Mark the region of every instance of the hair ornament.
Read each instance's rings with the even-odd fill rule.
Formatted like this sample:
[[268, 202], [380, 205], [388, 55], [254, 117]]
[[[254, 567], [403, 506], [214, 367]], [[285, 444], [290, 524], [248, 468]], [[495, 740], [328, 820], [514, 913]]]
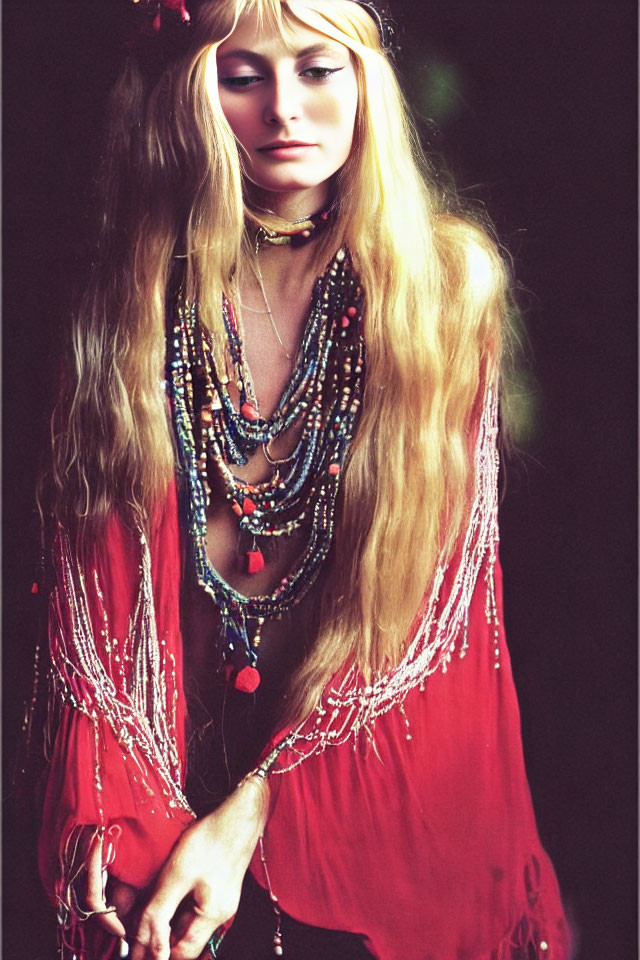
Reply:
[[134, 4], [142, 3], [155, 12], [152, 23], [153, 29], [159, 31], [162, 25], [162, 9], [167, 10], [178, 14], [182, 23], [189, 23], [191, 19], [190, 15], [186, 7], [186, 0], [133, 0]]
[[394, 23], [390, 15], [386, 4], [374, 3], [373, 0], [355, 0], [373, 19], [376, 23], [383, 48], [387, 54], [393, 54], [397, 48], [397, 44], [395, 39], [396, 31]]
[[[395, 46], [395, 26], [384, 4], [376, 3], [372, 0], [353, 0], [361, 7], [366, 10], [376, 23], [383, 48], [387, 53], [392, 53]], [[154, 13], [152, 25], [155, 32], [161, 29], [163, 20], [162, 15], [163, 11], [168, 11], [173, 14], [178, 14], [182, 24], [190, 24], [191, 17], [186, 4], [188, 0], [131, 0], [135, 5], [141, 4]]]

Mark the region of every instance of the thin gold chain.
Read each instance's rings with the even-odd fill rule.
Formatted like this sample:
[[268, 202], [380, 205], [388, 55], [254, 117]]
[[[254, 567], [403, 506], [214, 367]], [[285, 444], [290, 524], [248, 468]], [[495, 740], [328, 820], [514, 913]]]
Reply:
[[259, 238], [256, 238], [255, 276], [260, 289], [273, 331], [287, 359], [291, 362], [293, 358], [286, 348], [283, 341], [275, 321], [267, 296], [264, 284], [264, 281], [260, 267], [259, 260], [259, 253], [260, 247]]

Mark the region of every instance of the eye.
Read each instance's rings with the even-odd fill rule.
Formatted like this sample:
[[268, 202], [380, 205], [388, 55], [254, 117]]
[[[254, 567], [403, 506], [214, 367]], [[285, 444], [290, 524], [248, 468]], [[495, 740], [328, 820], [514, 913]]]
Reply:
[[219, 79], [219, 83], [224, 86], [234, 89], [240, 89], [252, 86], [264, 79], [258, 75], [240, 75], [242, 76], [220, 77]]
[[307, 77], [312, 80], [321, 81], [329, 78], [331, 75], [336, 73], [343, 69], [343, 67], [332, 68], [320, 66], [312, 66], [302, 71], [301, 75]]

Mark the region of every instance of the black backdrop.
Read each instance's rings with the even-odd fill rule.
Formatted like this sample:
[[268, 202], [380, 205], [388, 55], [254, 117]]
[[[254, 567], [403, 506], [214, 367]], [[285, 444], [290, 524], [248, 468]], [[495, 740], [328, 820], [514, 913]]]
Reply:
[[[513, 260], [531, 349], [526, 383], [530, 424], [520, 455], [510, 467], [502, 517], [502, 553], [506, 579], [506, 619], [521, 706], [525, 752], [542, 839], [555, 862], [566, 901], [581, 936], [580, 960], [625, 960], [636, 956], [636, 649], [636, 456], [635, 5], [632, 1], [450, 0], [446, 3], [395, 1], [402, 47], [397, 61], [418, 113], [437, 118], [437, 127], [423, 123], [430, 150], [444, 154], [465, 196], [485, 203]], [[32, 493], [45, 438], [59, 345], [76, 265], [85, 256], [84, 227], [105, 97], [119, 58], [110, 27], [111, 0], [12, 0], [4, 4], [4, 538], [4, 957], [52, 958], [51, 928], [35, 877], [31, 850], [32, 814], [13, 786], [11, 776], [33, 645], [34, 614], [29, 590], [37, 551]]]

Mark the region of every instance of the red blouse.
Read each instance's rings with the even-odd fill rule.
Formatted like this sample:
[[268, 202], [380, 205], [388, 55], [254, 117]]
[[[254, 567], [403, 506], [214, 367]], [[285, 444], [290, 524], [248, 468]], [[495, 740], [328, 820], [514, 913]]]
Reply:
[[[503, 633], [500, 569], [489, 551], [481, 560], [476, 581], [470, 584], [466, 637], [426, 680], [358, 732], [316, 751], [311, 718], [295, 742], [281, 752], [270, 776], [272, 804], [263, 842], [272, 886], [285, 912], [305, 923], [359, 933], [378, 960], [514, 960], [523, 956], [561, 960], [570, 957], [570, 939], [553, 870], [538, 838], [522, 756], [519, 714]], [[50, 646], [60, 716], [49, 770], [40, 843], [40, 868], [47, 891], [59, 909], [66, 946], [64, 956], [100, 960], [116, 956], [117, 943], [80, 920], [73, 879], [81, 865], [80, 832], [85, 825], [105, 826], [110, 874], [141, 889], [150, 883], [192, 815], [183, 795], [186, 709], [183, 691], [179, 607], [181, 554], [176, 492], [172, 485], [148, 543], [114, 516], [94, 556], [80, 566], [64, 533], [55, 541], [56, 586], [51, 597]], [[446, 606], [454, 576], [449, 571], [442, 586], [435, 615]], [[256, 854], [251, 869], [264, 884], [263, 866]], [[345, 674], [327, 686], [327, 697]]]

